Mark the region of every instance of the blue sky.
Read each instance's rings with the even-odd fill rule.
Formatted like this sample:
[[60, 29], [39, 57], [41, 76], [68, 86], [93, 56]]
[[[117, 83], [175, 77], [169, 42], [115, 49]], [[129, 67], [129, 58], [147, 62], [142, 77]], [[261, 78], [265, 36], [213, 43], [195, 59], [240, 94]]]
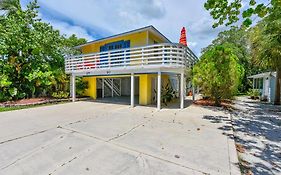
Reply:
[[[62, 34], [71, 35], [73, 33], [80, 37], [86, 38], [88, 41], [101, 38], [142, 27], [152, 25], [155, 27], [173, 42], [178, 42], [181, 28], [185, 26], [187, 30], [187, 39], [190, 48], [194, 51], [196, 55], [200, 55], [201, 49], [209, 45], [213, 39], [217, 36], [218, 32], [224, 30], [226, 27], [221, 27], [214, 29], [212, 28], [213, 20], [207, 11], [203, 7], [205, 0], [78, 0], [38, 0], [40, 7], [39, 13], [43, 21], [50, 23], [55, 28], [60, 30]], [[22, 0], [21, 2], [24, 6], [31, 0]]]

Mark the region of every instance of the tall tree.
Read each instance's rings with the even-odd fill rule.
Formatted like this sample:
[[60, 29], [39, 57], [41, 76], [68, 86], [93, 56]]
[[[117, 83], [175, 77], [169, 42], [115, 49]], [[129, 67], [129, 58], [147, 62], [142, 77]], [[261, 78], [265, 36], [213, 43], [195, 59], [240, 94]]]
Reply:
[[[86, 42], [84, 39], [80, 39], [73, 35], [69, 39], [62, 35], [49, 24], [42, 22], [38, 17], [38, 9], [39, 7], [36, 0], [33, 1], [28, 4], [26, 9], [22, 10], [18, 1], [14, 0], [10, 0], [16, 4], [12, 6], [16, 6], [18, 10], [11, 10], [0, 18], [0, 80], [0, 101], [29, 97], [50, 95], [55, 91], [68, 92], [68, 77], [64, 72], [64, 56], [73, 52], [73, 44]], [[8, 5], [4, 6], [3, 3], [7, 3], [10, 1], [8, 0], [3, 0], [1, 8], [6, 10], [11, 9]]]
[[[260, 40], [255, 40], [261, 43], [258, 51], [254, 51], [258, 53], [258, 57], [262, 62], [267, 61], [267, 65], [272, 69], [277, 71], [276, 82], [276, 88], [274, 104], [280, 104], [280, 95], [281, 89], [280, 80], [281, 76], [280, 55], [281, 51], [280, 44], [280, 22], [281, 14], [280, 16], [281, 8], [281, 0], [267, 0], [267, 2], [263, 1], [261, 3], [257, 3], [257, 0], [251, 0], [246, 3], [245, 1], [241, 0], [208, 0], [205, 4], [205, 8], [210, 11], [210, 13], [215, 20], [218, 20], [214, 23], [213, 28], [223, 24], [230, 25], [236, 23], [240, 19], [239, 16], [242, 10], [242, 16], [244, 20], [243, 25], [247, 27], [251, 25], [252, 21], [251, 17], [255, 15], [263, 19], [264, 30], [261, 32], [264, 36], [264, 41]], [[243, 3], [248, 5], [246, 8], [241, 6]], [[267, 44], [261, 44], [265, 42]]]
[[272, 12], [265, 18], [256, 26], [251, 30], [252, 50], [254, 61], [260, 65], [263, 65], [277, 71], [276, 75], [275, 94], [274, 104], [280, 105], [280, 101], [281, 67], [281, 6], [276, 6], [272, 8]]
[[248, 32], [247, 32], [245, 27], [240, 27], [232, 26], [230, 29], [219, 33], [216, 39], [214, 39], [210, 45], [202, 50], [203, 53], [215, 47], [216, 46], [226, 44], [230, 47], [231, 47], [234, 53], [238, 58], [238, 63], [244, 68], [245, 72], [240, 85], [239, 86], [239, 92], [243, 92], [242, 93], [246, 92], [251, 88], [252, 84], [248, 79], [247, 77], [260, 71], [264, 70], [263, 68], [259, 67], [258, 66], [251, 63], [250, 54], [251, 50], [250, 49], [250, 42]]
[[209, 96], [215, 100], [215, 104], [219, 106], [222, 99], [228, 99], [235, 95], [237, 91], [241, 76], [243, 75], [243, 69], [238, 63], [238, 58], [234, 53], [232, 47], [230, 47], [226, 44], [222, 45], [215, 46], [209, 50], [204, 53], [201, 57], [198, 63], [194, 66], [193, 71], [193, 83], [201, 87], [204, 95]]

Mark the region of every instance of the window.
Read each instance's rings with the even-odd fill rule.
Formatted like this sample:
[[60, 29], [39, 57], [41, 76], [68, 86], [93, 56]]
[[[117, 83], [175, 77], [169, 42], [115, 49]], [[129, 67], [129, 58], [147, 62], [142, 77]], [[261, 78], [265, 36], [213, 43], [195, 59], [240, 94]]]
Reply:
[[106, 44], [100, 47], [100, 51], [102, 52], [103, 51], [116, 50], [124, 48], [129, 48], [130, 46], [130, 40], [125, 40], [127, 41], [121, 40], [119, 41], [118, 41]]

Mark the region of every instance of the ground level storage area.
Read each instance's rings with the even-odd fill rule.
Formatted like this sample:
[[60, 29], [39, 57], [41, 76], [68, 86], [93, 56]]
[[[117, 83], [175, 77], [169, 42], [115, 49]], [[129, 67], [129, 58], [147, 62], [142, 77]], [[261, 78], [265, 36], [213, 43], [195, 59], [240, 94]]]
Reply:
[[[85, 95], [90, 97], [94, 99], [108, 99], [113, 96], [115, 99], [127, 100], [129, 103], [132, 91], [134, 95], [134, 100], [135, 104], [145, 105], [156, 104], [157, 102], [157, 91], [158, 81], [157, 74], [135, 74], [132, 83], [131, 79], [131, 75], [102, 76], [92, 76], [84, 77], [83, 80], [88, 82], [88, 88], [85, 92]], [[178, 76], [175, 74], [161, 74], [161, 88], [164, 88], [166, 86], [171, 86], [175, 91], [178, 95], [179, 85]], [[117, 97], [123, 97], [121, 98], [115, 98]], [[133, 85], [133, 90], [131, 89]]]

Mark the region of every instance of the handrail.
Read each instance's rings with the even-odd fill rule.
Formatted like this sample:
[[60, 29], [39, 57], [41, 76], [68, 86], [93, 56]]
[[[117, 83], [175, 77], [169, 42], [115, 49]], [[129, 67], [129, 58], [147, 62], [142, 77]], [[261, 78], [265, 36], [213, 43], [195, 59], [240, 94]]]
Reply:
[[161, 66], [166, 65], [170, 65], [174, 67], [184, 67], [192, 65], [193, 63], [197, 61], [197, 58], [191, 50], [187, 47], [180, 44], [168, 43], [164, 43], [162, 44], [158, 44], [146, 46], [129, 48], [107, 51], [103, 52], [93, 53], [78, 55], [74, 55], [65, 57], [65, 69], [66, 73], [73, 73], [77, 71], [81, 71], [97, 70], [107, 68], [112, 68], [136, 66], [142, 66], [157, 65]]

